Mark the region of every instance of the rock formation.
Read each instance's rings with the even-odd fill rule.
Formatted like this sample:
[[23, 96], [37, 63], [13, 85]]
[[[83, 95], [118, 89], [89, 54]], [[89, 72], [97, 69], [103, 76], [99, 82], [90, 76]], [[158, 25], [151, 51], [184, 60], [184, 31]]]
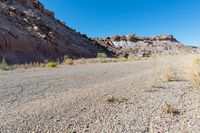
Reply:
[[102, 47], [91, 40], [86, 36], [76, 32], [68, 27], [64, 25], [64, 23], [54, 18], [54, 13], [44, 8], [44, 6], [37, 0], [0, 0], [0, 59], [5, 58], [7, 62], [14, 63], [21, 63], [38, 61], [42, 61], [46, 59], [53, 60], [59, 57], [66, 55], [73, 57], [71, 58], [88, 57], [96, 57], [96, 52], [104, 52]]
[[110, 37], [102, 38], [92, 38], [99, 43], [103, 46], [107, 48], [108, 50], [114, 52], [112, 53], [116, 53], [116, 56], [127, 57], [145, 57], [163, 54], [168, 55], [180, 54], [189, 53], [197, 53], [199, 52], [199, 48], [190, 46], [186, 46], [179, 42], [171, 35], [164, 35], [152, 37], [147, 37], [137, 36], [134, 34], [129, 34], [131, 35], [123, 36], [118, 36], [118, 35]]
[[0, 61], [4, 58], [7, 62], [12, 63], [17, 63], [34, 62], [48, 60], [55, 60], [60, 57], [67, 55], [73, 58], [84, 58], [96, 57], [98, 52], [106, 52], [109, 56], [136, 57], [142, 57], [154, 55], [159, 54], [176, 54], [184, 52], [188, 52], [190, 53], [198, 51], [198, 48], [185, 46], [176, 40], [173, 36], [169, 35], [165, 35], [154, 37], [140, 37], [132, 34], [125, 36], [114, 36], [101, 39], [102, 38], [97, 38], [89, 39], [86, 35], [78, 33], [65, 25], [65, 23], [54, 18], [54, 13], [44, 8], [43, 4], [42, 4], [37, 0], [0, 0]]

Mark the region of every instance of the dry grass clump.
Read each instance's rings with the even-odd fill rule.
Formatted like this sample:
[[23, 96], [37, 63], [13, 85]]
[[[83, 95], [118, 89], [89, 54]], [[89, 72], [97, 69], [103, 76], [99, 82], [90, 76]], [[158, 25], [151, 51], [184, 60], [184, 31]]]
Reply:
[[183, 71], [186, 79], [190, 81], [193, 85], [200, 85], [200, 75], [198, 63], [197, 65], [196, 62], [192, 61], [188, 61], [190, 62], [187, 62], [183, 68]]
[[5, 59], [3, 59], [0, 63], [0, 70], [8, 70], [12, 68], [7, 64], [7, 63]]
[[112, 60], [107, 58], [101, 58], [99, 62], [102, 63], [107, 63], [112, 62]]
[[135, 61], [136, 61], [140, 59], [132, 58], [114, 58], [113, 57], [112, 62], [122, 62]]
[[97, 58], [107, 58], [108, 57], [106, 53], [97, 53]]
[[200, 64], [200, 58], [195, 58], [194, 61], [196, 64]]
[[165, 80], [169, 82], [173, 81], [174, 79], [175, 81], [175, 70], [171, 67], [170, 67], [166, 69], [164, 73]]
[[22, 68], [26, 69], [34, 67], [48, 67], [47, 64], [49, 62], [45, 63], [41, 63], [35, 62], [37, 63], [29, 63], [21, 64], [17, 64], [13, 65], [13, 68]]
[[145, 87], [148, 89], [144, 91], [146, 92], [150, 92], [155, 91], [151, 89], [155, 88], [153, 89], [158, 88], [162, 88], [159, 83], [159, 79], [155, 78], [153, 78], [147, 81]]
[[169, 104], [165, 103], [161, 108], [162, 112], [169, 114], [171, 114], [175, 115], [181, 113], [176, 109], [175, 109]]
[[57, 63], [55, 62], [48, 62], [46, 66], [49, 67], [53, 68], [57, 67]]
[[118, 97], [110, 96], [108, 97], [107, 97], [106, 101], [109, 103], [119, 103], [124, 102], [129, 100], [126, 98]]
[[112, 103], [117, 102], [119, 99], [113, 96], [109, 97], [106, 99], [107, 102]]
[[85, 59], [83, 58], [81, 59], [79, 59], [74, 62], [77, 64], [86, 64], [87, 63]]
[[65, 64], [69, 65], [73, 65], [74, 61], [73, 63], [73, 59], [69, 58], [65, 58], [64, 60]]
[[89, 63], [97, 63], [101, 62], [97, 59], [90, 59], [86, 61]]

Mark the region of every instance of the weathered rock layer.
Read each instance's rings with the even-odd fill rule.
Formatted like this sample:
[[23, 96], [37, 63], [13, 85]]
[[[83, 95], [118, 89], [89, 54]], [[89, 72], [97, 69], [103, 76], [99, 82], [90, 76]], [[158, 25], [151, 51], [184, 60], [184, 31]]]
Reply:
[[107, 48], [108, 50], [114, 52], [112, 53], [116, 53], [116, 56], [127, 57], [145, 57], [157, 55], [161, 54], [170, 55], [176, 54], [193, 53], [197, 53], [199, 52], [199, 48], [190, 46], [186, 46], [178, 41], [171, 35], [164, 35], [152, 37], [147, 37], [137, 36], [133, 34], [129, 34], [131, 35], [123, 36], [118, 36], [118, 35], [110, 37], [102, 38], [92, 38], [99, 43], [103, 46]]
[[61, 21], [54, 19], [54, 13], [44, 8], [44, 7], [39, 1], [35, 0], [0, 0], [0, 59], [5, 58], [7, 62], [16, 63], [20, 63], [37, 61], [41, 61], [47, 59], [55, 59], [62, 56], [66, 55], [70, 56], [74, 58], [85, 57], [96, 57], [96, 53], [99, 51], [102, 51], [102, 47], [95, 44], [95, 42], [91, 40], [86, 36], [76, 32], [65, 25]]
[[169, 35], [165, 35], [154, 37], [140, 37], [133, 34], [126, 36], [115, 36], [104, 38], [105, 39], [97, 38], [89, 39], [87, 36], [76, 32], [68, 27], [62, 22], [54, 18], [54, 13], [44, 8], [44, 6], [37, 0], [0, 0], [0, 61], [4, 58], [7, 62], [12, 63], [17, 63], [34, 62], [46, 60], [54, 60], [58, 58], [66, 55], [75, 58], [87, 58], [96, 57], [98, 52], [106, 52], [109, 56], [136, 57], [144, 57], [159, 54], [175, 54], [187, 52], [188, 53], [194, 53], [198, 51], [198, 48], [188, 47], [182, 44], [176, 40], [173, 36]]

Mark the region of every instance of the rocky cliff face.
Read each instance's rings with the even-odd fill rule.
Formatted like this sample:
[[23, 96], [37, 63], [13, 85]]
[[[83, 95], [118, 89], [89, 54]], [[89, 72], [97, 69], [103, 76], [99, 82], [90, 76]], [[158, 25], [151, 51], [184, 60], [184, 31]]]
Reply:
[[74, 58], [85, 57], [96, 57], [96, 53], [104, 49], [86, 36], [76, 32], [68, 27], [62, 22], [54, 18], [54, 13], [44, 8], [44, 6], [37, 0], [0, 0], [0, 59], [5, 58], [7, 62], [16, 63], [20, 63], [37, 61], [41, 61], [47, 59], [55, 59], [61, 56], [67, 55]]
[[196, 47], [186, 46], [179, 42], [171, 35], [164, 35], [152, 37], [145, 37], [137, 36], [133, 34], [129, 34], [131, 35], [123, 36], [115, 36], [104, 38], [92, 38], [99, 43], [103, 46], [107, 48], [108, 50], [114, 52], [112, 53], [116, 53], [116, 56], [127, 57], [147, 57], [149, 56], [162, 54], [169, 55], [177, 54], [190, 53], [197, 53], [199, 52], [199, 48]]

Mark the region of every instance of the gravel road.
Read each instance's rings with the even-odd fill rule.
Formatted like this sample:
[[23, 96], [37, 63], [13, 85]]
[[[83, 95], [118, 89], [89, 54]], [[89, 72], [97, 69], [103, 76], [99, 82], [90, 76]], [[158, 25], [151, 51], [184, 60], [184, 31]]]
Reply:
[[[181, 66], [180, 59], [174, 57], [164, 59], [116, 63], [94, 64], [88, 64], [68, 66], [60, 66], [57, 68], [41, 68], [19, 69], [5, 72], [0, 74], [0, 133], [42, 133], [46, 132], [53, 133], [77, 133], [81, 132], [108, 133], [139, 133], [150, 132], [155, 133], [159, 132], [180, 133], [186, 132], [197, 133], [200, 131], [200, 91], [199, 87], [193, 87], [190, 82], [184, 79], [181, 73], [177, 71], [177, 79], [170, 82], [166, 81], [163, 73], [168, 65], [177, 68]], [[164, 104], [169, 104], [180, 113], [176, 114], [166, 113], [161, 110]]]

